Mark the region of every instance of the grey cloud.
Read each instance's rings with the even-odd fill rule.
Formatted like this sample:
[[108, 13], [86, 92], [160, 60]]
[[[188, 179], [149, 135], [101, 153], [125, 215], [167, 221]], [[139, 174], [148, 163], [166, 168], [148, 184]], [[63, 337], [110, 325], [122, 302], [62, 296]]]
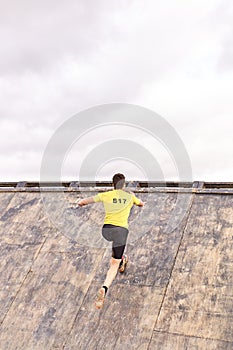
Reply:
[[223, 39], [221, 44], [222, 46], [222, 51], [217, 63], [217, 69], [219, 73], [224, 73], [227, 71], [232, 71], [233, 69], [233, 26], [231, 30], [228, 34], [227, 37]]
[[59, 1], [39, 2], [24, 1], [15, 4], [10, 3], [2, 4], [1, 11], [3, 19], [0, 39], [2, 52], [1, 59], [1, 74], [12, 74], [16, 72], [35, 70], [41, 73], [66, 57], [70, 57], [78, 63], [87, 62], [101, 70], [104, 78], [108, 75], [111, 69], [111, 77], [120, 81], [121, 75], [128, 89], [127, 80], [131, 79], [139, 84], [146, 80], [156, 76], [160, 76], [163, 71], [169, 72], [180, 62], [187, 53], [187, 48], [195, 37], [193, 29], [196, 23], [189, 20], [189, 7], [183, 6], [183, 13], [178, 3], [161, 4], [160, 2], [149, 1], [143, 5], [140, 1], [128, 2], [119, 1], [117, 6], [112, 2], [106, 1], [76, 1], [72, 0], [67, 3]]
[[84, 54], [90, 54], [90, 50], [96, 50], [104, 33], [104, 28], [105, 18], [102, 10], [104, 5], [107, 1], [101, 1], [97, 3], [93, 1], [76, 1], [72, 0], [67, 3], [59, 1], [41, 1], [39, 2], [23, 0], [19, 2], [5, 2], [0, 5], [2, 29], [0, 34], [1, 50], [1, 74], [12, 74], [24, 70], [42, 70], [50, 65], [55, 61], [61, 59], [63, 55], [70, 55], [74, 54], [78, 57]]
[[[93, 0], [73, 1], [4, 1], [0, 2], [1, 29], [0, 34], [0, 93], [1, 97], [0, 114], [1, 121], [18, 121], [22, 126], [18, 131], [10, 124], [4, 131], [8, 138], [1, 137], [4, 152], [6, 152], [5, 161], [9, 165], [8, 153], [11, 161], [6, 177], [14, 171], [22, 178], [28, 174], [24, 170], [24, 159], [33, 162], [33, 158], [40, 159], [42, 150], [55, 130], [63, 121], [81, 110], [97, 104], [116, 102], [124, 102], [139, 103], [150, 106], [150, 100], [141, 98], [143, 89], [150, 92], [155, 106], [161, 102], [150, 84], [159, 84], [164, 82], [169, 85], [174, 76], [184, 76], [187, 70], [193, 71], [201, 77], [199, 81], [202, 85], [202, 71], [206, 73], [203, 80], [206, 90], [213, 80], [217, 69], [224, 71], [232, 67], [232, 26], [231, 22], [232, 6], [230, 1], [214, 1], [210, 3], [198, 1], [193, 2], [173, 1], [164, 2], [151, 0], [146, 2], [138, 1], [97, 1]], [[172, 113], [168, 113], [168, 118], [178, 120], [178, 104], [184, 103], [185, 115], [180, 121], [181, 125], [190, 124], [190, 131], [187, 142], [194, 143], [196, 135], [192, 130], [197, 130], [197, 124], [202, 118], [202, 106], [197, 108], [195, 99], [190, 98], [186, 107], [187, 101], [172, 102], [164, 91], [166, 103], [174, 106]], [[197, 152], [197, 162], [194, 169], [197, 176], [203, 171], [206, 159], [210, 160], [213, 173], [215, 168], [214, 157], [208, 157], [207, 152], [203, 156], [204, 162], [199, 161], [202, 151], [201, 147]], [[209, 68], [209, 63], [202, 51], [202, 47], [213, 41], [213, 46], [212, 54], [218, 66]], [[198, 103], [206, 106], [205, 117], [211, 124], [212, 113], [207, 111], [214, 101], [199, 100]], [[27, 162], [27, 172], [38, 175], [39, 164], [32, 163], [32, 167]], [[187, 86], [180, 86], [179, 96], [191, 95], [193, 90], [187, 91]], [[207, 144], [213, 139], [206, 139], [206, 135], [202, 134]], [[31, 149], [34, 157], [26, 157]], [[24, 154], [23, 158], [17, 157], [18, 151]], [[208, 83], [208, 71], [213, 75]], [[14, 170], [14, 162], [19, 164], [18, 168]], [[219, 96], [219, 105], [223, 100], [223, 96]], [[191, 148], [191, 154], [195, 158], [196, 154]], [[197, 51], [199, 55], [198, 59], [194, 58]], [[198, 95], [199, 85], [194, 92]], [[195, 84], [190, 77], [190, 85]], [[39, 134], [34, 134], [37, 127]], [[200, 70], [199, 61], [203, 64]], [[23, 130], [25, 135], [18, 133]], [[214, 41], [217, 34], [219, 39]]]
[[32, 126], [34, 124], [30, 124], [31, 126], [27, 126], [16, 121], [10, 121], [7, 123], [1, 121], [1, 132], [2, 134], [0, 140], [0, 146], [1, 154], [4, 154], [6, 156], [11, 156], [17, 153], [22, 153], [33, 152], [40, 153], [44, 150], [44, 145], [48, 140], [51, 135], [49, 131], [45, 128], [41, 126]]

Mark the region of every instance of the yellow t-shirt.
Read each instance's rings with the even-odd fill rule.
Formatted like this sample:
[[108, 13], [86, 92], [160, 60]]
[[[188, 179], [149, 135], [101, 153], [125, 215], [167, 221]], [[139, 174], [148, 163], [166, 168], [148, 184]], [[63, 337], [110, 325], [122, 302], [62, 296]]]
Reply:
[[134, 204], [138, 205], [140, 203], [140, 199], [139, 199], [133, 194], [120, 189], [121, 190], [114, 190], [100, 193], [93, 197], [95, 202], [103, 202], [105, 210], [105, 217], [104, 224], [110, 224], [123, 227], [128, 228], [128, 219], [131, 209]]

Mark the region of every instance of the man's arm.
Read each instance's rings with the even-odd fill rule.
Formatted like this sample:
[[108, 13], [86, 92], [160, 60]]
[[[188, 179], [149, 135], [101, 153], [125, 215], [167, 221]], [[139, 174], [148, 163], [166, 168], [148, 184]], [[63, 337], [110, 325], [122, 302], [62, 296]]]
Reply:
[[145, 204], [145, 202], [144, 202], [140, 199], [134, 195], [134, 204], [138, 206], [143, 207]]
[[136, 205], [141, 207], [145, 205], [146, 204], [140, 200], [140, 203]]
[[87, 198], [86, 198], [79, 200], [77, 204], [81, 207], [89, 204], [95, 203], [94, 198], [95, 197], [89, 197]]

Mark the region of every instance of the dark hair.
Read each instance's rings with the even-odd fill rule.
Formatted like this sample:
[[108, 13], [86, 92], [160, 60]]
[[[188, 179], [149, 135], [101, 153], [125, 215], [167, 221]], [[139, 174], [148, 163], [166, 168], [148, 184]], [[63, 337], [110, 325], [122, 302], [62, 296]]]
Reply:
[[114, 175], [112, 180], [113, 180], [114, 189], [122, 189], [125, 183], [125, 176], [123, 174], [119, 173], [118, 173]]

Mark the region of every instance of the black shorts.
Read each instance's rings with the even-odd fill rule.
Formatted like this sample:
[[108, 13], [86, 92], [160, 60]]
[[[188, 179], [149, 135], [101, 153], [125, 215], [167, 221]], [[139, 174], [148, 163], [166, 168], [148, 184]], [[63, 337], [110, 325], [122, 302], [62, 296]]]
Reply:
[[123, 255], [125, 247], [127, 240], [128, 233], [128, 229], [123, 227], [111, 225], [112, 224], [105, 224], [102, 228], [102, 234], [104, 238], [108, 241], [112, 242], [112, 257], [116, 259], [121, 259]]

